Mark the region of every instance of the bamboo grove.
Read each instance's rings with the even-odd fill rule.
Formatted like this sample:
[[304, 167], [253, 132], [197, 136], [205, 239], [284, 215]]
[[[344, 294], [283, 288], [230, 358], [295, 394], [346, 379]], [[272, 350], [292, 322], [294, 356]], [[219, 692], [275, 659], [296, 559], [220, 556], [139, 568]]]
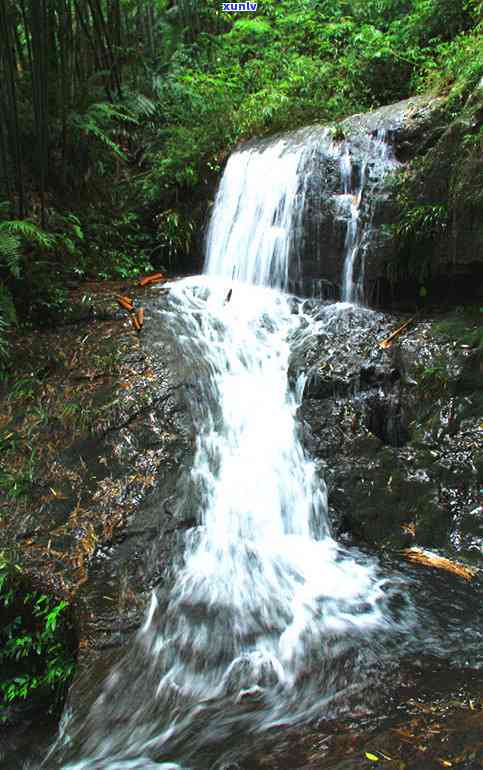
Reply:
[[10, 215], [21, 218], [38, 213], [43, 226], [46, 218], [46, 192], [52, 185], [65, 190], [70, 177], [78, 175], [79, 168], [85, 169], [87, 148], [81, 125], [74, 117], [95, 98], [105, 100], [109, 105], [123, 98], [123, 71], [126, 64], [138, 59], [140, 68], [145, 52], [152, 55], [155, 46], [156, 4], [147, 0], [121, 4], [120, 0], [0, 0], [0, 188], [3, 198], [10, 202]]
[[216, 0], [0, 0], [0, 367], [8, 333], [20, 318], [45, 319], [69, 307], [65, 284], [91, 278], [131, 277], [151, 268], [197, 269], [200, 265], [204, 225], [224, 161], [239, 141], [319, 122], [332, 125], [345, 116], [424, 92], [448, 95], [448, 119], [461, 108], [481, 77], [481, 0], [263, 0], [256, 14], [226, 12]]

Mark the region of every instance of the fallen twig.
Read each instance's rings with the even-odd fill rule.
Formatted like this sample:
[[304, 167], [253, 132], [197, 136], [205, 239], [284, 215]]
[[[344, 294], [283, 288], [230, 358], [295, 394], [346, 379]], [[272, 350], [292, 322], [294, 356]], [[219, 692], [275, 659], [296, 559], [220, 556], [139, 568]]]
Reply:
[[142, 327], [142, 323], [140, 323], [139, 316], [138, 312], [131, 315], [131, 322], [134, 329], [138, 332], [140, 331]]
[[437, 555], [415, 547], [404, 549], [403, 554], [409, 561], [427, 566], [445, 570], [462, 577], [466, 580], [471, 580], [477, 573], [476, 569]]
[[116, 300], [120, 307], [124, 309], [129, 312], [133, 311], [134, 307], [133, 301], [130, 297], [126, 296], [118, 296], [117, 295]]

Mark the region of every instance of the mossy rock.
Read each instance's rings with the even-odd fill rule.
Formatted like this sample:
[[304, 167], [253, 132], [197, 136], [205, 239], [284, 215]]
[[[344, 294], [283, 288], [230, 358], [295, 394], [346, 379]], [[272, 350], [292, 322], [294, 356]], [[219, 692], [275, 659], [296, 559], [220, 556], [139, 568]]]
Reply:
[[444, 509], [435, 497], [426, 497], [417, 502], [415, 519], [416, 525], [416, 541], [419, 545], [431, 547], [438, 547], [446, 545], [452, 518], [450, 512]]

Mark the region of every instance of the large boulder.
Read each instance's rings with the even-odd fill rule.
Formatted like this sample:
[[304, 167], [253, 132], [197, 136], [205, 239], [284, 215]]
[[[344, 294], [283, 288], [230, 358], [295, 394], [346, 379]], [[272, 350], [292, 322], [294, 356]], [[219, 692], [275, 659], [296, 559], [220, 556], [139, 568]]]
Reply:
[[421, 292], [431, 300], [446, 298], [450, 288], [454, 300], [459, 292], [464, 299], [478, 294], [478, 277], [483, 275], [482, 185], [481, 121], [483, 110], [483, 89], [480, 85], [463, 104], [433, 95], [418, 96], [362, 114], [353, 115], [332, 126], [309, 126], [277, 137], [251, 140], [240, 149], [255, 149], [262, 153], [274, 142], [285, 140], [287, 151], [299, 152], [298, 184], [291, 227], [289, 250], [289, 286], [292, 291], [301, 295], [332, 299], [342, 296], [344, 272], [348, 254], [353, 254], [354, 297], [373, 304], [394, 304], [395, 300], [417, 302]]
[[307, 450], [318, 460], [321, 474], [326, 478], [330, 511], [336, 531], [363, 543], [398, 549], [414, 545], [441, 549], [476, 561], [481, 545], [481, 506], [479, 502], [479, 488], [482, 478], [478, 415], [481, 409], [481, 395], [477, 380], [481, 373], [481, 349], [451, 332], [474, 326], [474, 320], [417, 320], [386, 350], [378, 344], [404, 319], [364, 309], [342, 305], [322, 305], [311, 310], [312, 324], [294, 341], [289, 376], [302, 395], [299, 413], [303, 438]]

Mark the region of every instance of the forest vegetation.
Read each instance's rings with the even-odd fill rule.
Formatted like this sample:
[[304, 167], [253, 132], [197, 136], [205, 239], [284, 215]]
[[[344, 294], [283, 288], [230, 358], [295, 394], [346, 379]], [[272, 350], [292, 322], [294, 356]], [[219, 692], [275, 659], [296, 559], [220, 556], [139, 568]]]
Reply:
[[183, 268], [199, 265], [200, 234], [214, 186], [226, 156], [240, 140], [313, 122], [327, 122], [421, 92], [450, 93], [455, 111], [482, 75], [480, 0], [262, 0], [256, 14], [222, 12], [220, 4], [197, 0], [0, 0], [0, 352], [4, 359], [8, 354], [8, 328], [20, 322], [48, 322], [66, 312], [68, 284], [88, 278], [130, 277], [152, 267]]
[[[69, 290], [87, 280], [130, 279], [152, 268], [178, 272], [200, 268], [204, 224], [223, 165], [230, 152], [243, 140], [317, 122], [332, 124], [347, 116], [420, 93], [448, 96], [445, 109], [456, 116], [482, 77], [482, 0], [261, 0], [256, 14], [223, 12], [221, 3], [196, 0], [0, 0], [0, 371], [4, 387], [19, 391], [9, 344], [16, 329], [56, 324], [70, 315]], [[6, 619], [0, 637], [0, 664], [21, 663], [21, 674], [0, 683], [5, 702], [25, 698], [33, 689], [64, 687], [72, 673], [72, 640], [65, 641], [68, 618], [67, 604], [23, 585], [22, 567], [0, 552], [0, 606]], [[441, 229], [449, 212], [438, 204], [429, 209], [411, 209], [400, 235], [411, 236], [431, 215], [431, 234]], [[0, 486], [13, 499], [24, 494], [32, 479], [33, 453], [21, 477], [0, 469]], [[0, 439], [1, 452], [16, 452], [14, 432], [7, 431]], [[66, 403], [62, 417], [71, 419], [78, 405]], [[29, 668], [28, 661], [40, 654], [44, 663]], [[48, 422], [50, 416], [45, 408], [38, 420]], [[482, 143], [482, 131], [470, 141]]]

